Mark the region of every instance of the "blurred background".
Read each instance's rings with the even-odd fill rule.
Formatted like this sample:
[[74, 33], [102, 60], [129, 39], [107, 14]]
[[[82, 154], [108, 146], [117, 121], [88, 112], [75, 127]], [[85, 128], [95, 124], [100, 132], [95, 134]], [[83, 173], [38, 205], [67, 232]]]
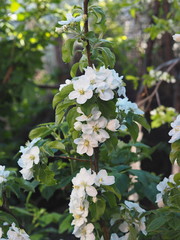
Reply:
[[[170, 144], [167, 143], [169, 139], [168, 132], [170, 128], [170, 124], [180, 110], [180, 48], [179, 43], [174, 42], [172, 35], [179, 32], [180, 11], [179, 0], [103, 0], [95, 1], [89, 1], [102, 7], [105, 13], [106, 20], [95, 26], [90, 16], [90, 29], [97, 33], [104, 33], [104, 38], [112, 42], [112, 50], [115, 54], [116, 58], [115, 70], [124, 77], [127, 88], [127, 95], [131, 101], [137, 102], [144, 111], [148, 120], [152, 127], [151, 133], [143, 132], [141, 138], [144, 143], [152, 147], [152, 160], [144, 159], [141, 163], [141, 168], [145, 170], [166, 176], [170, 175], [172, 168], [169, 160]], [[28, 139], [28, 132], [39, 123], [54, 122], [54, 112], [52, 108], [52, 98], [58, 91], [60, 84], [70, 77], [71, 66], [81, 57], [78, 51], [80, 45], [75, 46], [75, 55], [70, 64], [63, 64], [61, 50], [62, 45], [68, 36], [64, 34], [57, 34], [55, 30], [58, 21], [63, 19], [67, 12], [71, 11], [73, 5], [82, 5], [82, 1], [40, 0], [0, 0], [0, 7], [0, 164], [17, 168], [17, 160], [15, 156], [19, 149]], [[36, 204], [46, 208], [50, 211], [56, 210], [63, 211], [66, 201], [62, 195], [57, 194], [55, 200], [47, 202], [43, 197], [38, 195]], [[61, 206], [57, 205], [61, 202]]]

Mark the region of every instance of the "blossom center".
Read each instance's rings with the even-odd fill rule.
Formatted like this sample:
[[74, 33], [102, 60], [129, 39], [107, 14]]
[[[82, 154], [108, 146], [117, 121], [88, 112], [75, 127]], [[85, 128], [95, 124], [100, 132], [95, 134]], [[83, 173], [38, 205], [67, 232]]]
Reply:
[[31, 161], [35, 160], [35, 156], [34, 155], [30, 155], [30, 160], [33, 160]]
[[89, 145], [89, 141], [87, 140], [84, 141], [84, 146], [88, 147]]
[[84, 95], [85, 91], [82, 89], [79, 90], [80, 95]]
[[96, 132], [100, 131], [99, 130], [99, 128], [96, 124], [94, 127], [93, 125], [93, 130]]

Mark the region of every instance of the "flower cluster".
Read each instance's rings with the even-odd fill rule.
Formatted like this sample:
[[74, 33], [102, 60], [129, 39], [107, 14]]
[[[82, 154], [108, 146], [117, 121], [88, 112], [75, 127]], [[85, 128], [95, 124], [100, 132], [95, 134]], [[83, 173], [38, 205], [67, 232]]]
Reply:
[[135, 114], [140, 115], [144, 114], [144, 112], [138, 108], [137, 104], [136, 103], [132, 103], [131, 100], [130, 102], [126, 96], [124, 99], [120, 98], [118, 98], [116, 105], [116, 112], [124, 111], [127, 115], [129, 111], [130, 112], [131, 112]]
[[171, 189], [169, 185], [167, 184], [170, 183], [175, 184], [174, 179], [174, 175], [170, 175], [169, 178], [166, 178], [166, 177], [156, 186], [157, 190], [161, 193], [158, 193], [156, 196], [156, 203], [160, 203], [158, 202], [163, 201], [163, 195], [168, 191]]
[[98, 146], [99, 143], [103, 143], [106, 139], [110, 138], [110, 136], [106, 130], [112, 131], [116, 131], [119, 127], [120, 125], [118, 120], [116, 119], [112, 119], [108, 121], [105, 117], [101, 116], [101, 113], [97, 107], [92, 108], [91, 112], [89, 116], [86, 116], [82, 111], [80, 107], [78, 107], [77, 110], [81, 115], [76, 118], [77, 122], [75, 122], [74, 126], [75, 130], [80, 131], [82, 132], [81, 137], [74, 140], [75, 144], [77, 144], [77, 153], [82, 154], [86, 153], [88, 156], [92, 156], [94, 151], [93, 149]]
[[98, 201], [96, 197], [98, 193], [97, 190], [94, 185], [98, 186], [103, 185], [110, 185], [114, 184], [115, 180], [114, 181], [114, 176], [108, 176], [106, 170], [100, 170], [98, 174], [94, 172], [91, 173], [91, 170], [87, 170], [83, 167], [78, 174], [72, 180], [73, 185], [73, 189], [70, 197], [69, 210], [70, 212], [73, 216], [74, 220], [72, 221], [72, 225], [74, 225], [74, 229], [73, 233], [76, 237], [81, 239], [82, 240], [95, 240], [95, 236], [93, 232], [94, 228], [93, 224], [92, 223], [88, 223], [88, 218], [87, 220], [88, 215], [89, 203], [88, 198], [91, 197], [94, 202]]
[[94, 94], [98, 94], [97, 95], [100, 99], [104, 101], [108, 101], [114, 98], [114, 90], [117, 89], [117, 92], [119, 96], [123, 95], [125, 98], [125, 89], [124, 84], [122, 80], [123, 76], [119, 77], [118, 73], [116, 73], [114, 69], [110, 70], [111, 69], [106, 69], [104, 66], [97, 70], [96, 69], [91, 67], [87, 67], [85, 70], [85, 74], [73, 79], [72, 82], [74, 90], [69, 94], [69, 99], [76, 99], [77, 103], [79, 104], [83, 104], [89, 99], [91, 99]]
[[21, 146], [19, 152], [23, 153], [18, 161], [18, 165], [23, 169], [20, 171], [24, 179], [29, 180], [33, 178], [33, 166], [34, 164], [38, 164], [40, 160], [39, 153], [40, 155], [40, 151], [38, 146], [34, 146], [40, 139], [41, 138], [36, 138], [32, 140], [34, 141], [28, 142], [27, 142], [25, 147]]
[[8, 177], [10, 173], [10, 171], [6, 171], [5, 168], [5, 166], [0, 165], [0, 184], [3, 184], [1, 183], [6, 182]]
[[172, 36], [174, 41], [179, 42], [180, 42], [180, 34], [175, 34]]
[[180, 115], [178, 115], [176, 119], [172, 124], [171, 122], [171, 127], [174, 128], [170, 130], [169, 135], [170, 137], [171, 135], [171, 140], [170, 138], [169, 143], [172, 143], [180, 139]]
[[[123, 240], [127, 240], [129, 237], [130, 233], [129, 230], [133, 223], [133, 225], [136, 229], [136, 230], [140, 231], [145, 235], [147, 235], [145, 222], [146, 220], [144, 216], [141, 215], [146, 211], [140, 207], [138, 203], [134, 203], [129, 201], [125, 201], [123, 206], [121, 206], [120, 210], [121, 212], [125, 210], [123, 217], [124, 221], [119, 225], [119, 230], [123, 233], [125, 233], [125, 235], [121, 237], [118, 237], [118, 235], [114, 233], [111, 235], [111, 239]], [[119, 221], [119, 216], [114, 216], [111, 221], [111, 225], [113, 225], [118, 219]], [[132, 211], [135, 211], [136, 213], [132, 223], [132, 215], [131, 217], [129, 213]]]
[[12, 223], [12, 224], [7, 233], [7, 238], [1, 238], [3, 234], [2, 228], [0, 228], [0, 240], [30, 240], [29, 235], [22, 229], [17, 228], [15, 224], [16, 223]]

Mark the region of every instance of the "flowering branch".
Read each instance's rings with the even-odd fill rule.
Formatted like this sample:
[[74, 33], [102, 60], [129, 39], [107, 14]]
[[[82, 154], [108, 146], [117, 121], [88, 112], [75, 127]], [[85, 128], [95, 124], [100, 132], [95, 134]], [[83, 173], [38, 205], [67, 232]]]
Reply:
[[[88, 29], [88, 4], [89, 0], [84, 0], [84, 14], [86, 17], [85, 23], [84, 26], [84, 32], [85, 36], [87, 34], [89, 30]], [[90, 58], [91, 57], [90, 48], [89, 40], [85, 40], [87, 41], [86, 49], [88, 62], [88, 65], [92, 67], [92, 62]]]

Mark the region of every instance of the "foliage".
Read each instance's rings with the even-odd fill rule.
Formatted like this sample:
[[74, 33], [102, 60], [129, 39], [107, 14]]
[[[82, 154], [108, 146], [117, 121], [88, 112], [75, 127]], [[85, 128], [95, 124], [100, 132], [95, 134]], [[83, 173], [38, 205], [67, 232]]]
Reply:
[[[37, 70], [43, 68], [42, 58], [45, 48], [50, 44], [54, 44], [60, 32], [64, 38], [62, 49], [62, 58], [65, 63], [72, 63], [70, 71], [72, 80], [60, 86], [59, 92], [54, 96], [52, 104], [55, 114], [55, 121], [41, 124], [30, 131], [29, 137], [32, 141], [27, 143], [14, 158], [21, 168], [22, 178], [17, 168], [17, 164], [13, 162], [14, 169], [7, 163], [8, 174], [3, 168], [0, 173], [0, 223], [5, 235], [13, 222], [20, 228], [25, 228], [32, 240], [57, 239], [65, 233], [71, 234], [73, 230], [72, 221], [78, 221], [73, 211], [68, 212], [67, 207], [71, 190], [71, 180], [73, 184], [73, 191], [82, 187], [85, 195], [77, 200], [88, 201], [88, 213], [84, 220], [89, 228], [93, 226], [93, 233], [97, 240], [102, 237], [106, 240], [115, 234], [117, 238], [140, 239], [178, 239], [180, 227], [178, 220], [179, 214], [179, 173], [173, 176], [173, 180], [168, 182], [161, 192], [165, 206], [158, 209], [156, 199], [159, 189], [156, 187], [160, 179], [156, 174], [137, 169], [133, 169], [131, 164], [147, 159], [151, 159], [154, 148], [137, 141], [140, 129], [140, 125], [150, 132], [150, 125], [140, 112], [138, 106], [129, 101], [130, 107], [118, 110], [116, 101], [122, 94], [125, 99], [125, 84], [122, 79], [113, 68], [123, 59], [121, 72], [125, 75], [127, 80], [133, 81], [136, 89], [141, 79], [134, 65], [135, 59], [130, 62], [128, 58], [124, 53], [133, 49], [137, 43], [125, 35], [125, 30], [121, 26], [117, 31], [119, 9], [126, 9], [132, 18], [138, 17], [149, 5], [143, 1], [110, 1], [93, 4], [89, 3], [88, 16], [84, 15], [84, 10], [79, 5], [71, 8], [72, 12], [71, 21], [59, 28], [57, 20], [62, 19], [66, 21], [65, 12], [53, 6], [58, 6], [59, 1], [42, 0], [22, 1], [13, 0], [9, 2], [3, 1], [0, 8], [2, 32], [0, 34], [0, 46], [3, 50], [0, 59], [2, 63], [2, 94], [3, 100], [6, 104], [1, 104], [3, 114], [2, 125], [9, 129], [1, 134], [7, 142], [14, 140], [13, 136], [26, 124], [30, 122], [29, 118], [34, 116], [47, 105], [42, 99], [44, 93], [37, 86], [35, 75]], [[71, 95], [77, 90], [75, 83], [84, 77], [88, 79], [93, 75], [103, 80], [104, 72], [110, 75], [109, 95], [107, 100], [103, 100], [107, 87], [101, 92], [98, 85], [92, 89], [92, 97], [87, 98], [85, 102]], [[90, 118], [99, 111], [104, 125], [103, 129], [109, 137], [101, 137], [99, 131], [91, 141], [98, 139], [92, 148], [92, 152], [82, 150], [77, 143], [83, 139]], [[167, 19], [158, 16], [153, 16], [153, 24], [144, 30], [153, 40], [166, 31], [172, 32], [179, 15], [171, 11]], [[177, 114], [173, 109], [160, 106], [154, 112], [151, 117], [151, 124], [153, 128], [158, 127], [165, 123], [170, 123]], [[159, 80], [174, 80], [169, 74], [161, 71], [155, 71], [149, 68], [149, 73], [142, 75], [144, 87], [157, 87]], [[87, 185], [74, 183], [83, 168], [88, 172], [84, 177], [96, 175], [96, 179], [91, 185], [97, 192], [96, 196], [88, 195]], [[148, 201], [157, 209], [145, 212], [140, 206], [126, 200], [138, 194], [138, 201], [143, 204], [144, 200]], [[19, 141], [15, 144], [8, 145], [2, 144], [1, 158], [11, 158], [13, 150], [18, 149]], [[98, 167], [108, 172], [107, 179], [112, 176], [115, 181], [107, 184], [96, 183], [99, 172]], [[179, 163], [179, 141], [174, 141], [170, 155], [170, 161]], [[56, 197], [66, 202], [62, 208], [47, 210], [43, 205], [52, 203]], [[80, 59], [74, 63], [73, 55], [80, 54]], [[90, 30], [84, 28], [87, 20], [90, 24]], [[80, 230], [84, 230], [85, 223], [78, 225]], [[113, 21], [112, 28], [107, 27], [111, 21], [111, 16]], [[178, 3], [174, 0], [172, 5], [175, 9]], [[120, 86], [113, 87], [117, 79]], [[87, 120], [76, 120], [83, 116]], [[48, 83], [54, 82], [49, 76]], [[8, 92], [8, 96], [4, 95], [4, 89]], [[99, 183], [104, 178], [99, 177]], [[74, 230], [75, 236], [79, 234]], [[173, 22], [170, 20], [173, 14]], [[94, 122], [100, 119], [100, 115]], [[28, 7], [27, 3], [33, 4]], [[47, 200], [44, 204], [42, 199]], [[86, 138], [85, 143], [90, 140]]]

